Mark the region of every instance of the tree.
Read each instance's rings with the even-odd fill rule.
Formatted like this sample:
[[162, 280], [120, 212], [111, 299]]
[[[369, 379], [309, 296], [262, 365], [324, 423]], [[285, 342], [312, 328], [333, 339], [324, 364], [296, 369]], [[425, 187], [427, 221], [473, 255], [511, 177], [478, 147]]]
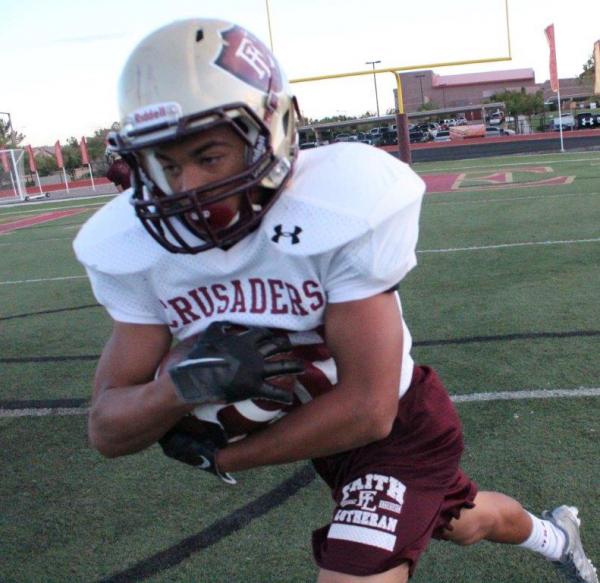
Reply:
[[338, 115], [334, 116], [329, 116], [322, 118], [318, 120], [313, 120], [313, 123], [320, 123], [318, 124], [330, 123], [341, 122], [350, 120], [354, 119], [354, 118], [344, 115]]
[[45, 155], [38, 155], [36, 158], [36, 165], [38, 172], [39, 176], [47, 176], [56, 172], [57, 168], [56, 160], [53, 156]]
[[6, 120], [0, 120], [0, 149], [14, 148], [19, 146], [24, 139], [25, 139], [25, 135], [13, 130]]
[[70, 137], [67, 141], [67, 145], [62, 147], [62, 151], [65, 170], [69, 173], [71, 180], [75, 180], [76, 169], [82, 166], [81, 154], [79, 144], [75, 137]]
[[93, 136], [86, 138], [89, 156], [91, 163], [104, 161], [106, 146], [106, 141], [107, 135], [111, 129], [109, 128], [96, 129]]
[[439, 109], [439, 107], [436, 103], [429, 101], [431, 102], [423, 103], [418, 109], [418, 111], [429, 111]]
[[492, 95], [491, 101], [504, 102], [507, 113], [516, 119], [520, 115], [526, 115], [529, 117], [536, 113], [540, 113], [544, 111], [544, 100], [542, 90], [538, 91], [534, 94], [527, 94], [524, 88], [520, 91], [506, 91]]
[[595, 66], [596, 66], [594, 53], [591, 54], [591, 55], [583, 66], [583, 72], [579, 76], [580, 81], [584, 82], [593, 80], [595, 76]]

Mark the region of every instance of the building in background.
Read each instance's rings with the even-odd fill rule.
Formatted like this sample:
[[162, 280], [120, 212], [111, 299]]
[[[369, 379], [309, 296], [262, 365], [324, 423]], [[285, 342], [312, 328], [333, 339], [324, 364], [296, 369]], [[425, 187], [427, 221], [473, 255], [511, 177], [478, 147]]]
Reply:
[[[530, 68], [451, 75], [438, 75], [431, 70], [416, 71], [401, 74], [405, 111], [414, 112], [424, 109], [446, 109], [480, 104], [490, 100], [494, 94], [506, 91], [522, 91], [533, 94], [540, 90], [543, 91], [545, 102], [556, 101], [556, 94], [550, 89], [550, 82], [536, 83], [534, 70]], [[584, 82], [577, 78], [573, 79], [560, 79], [561, 101], [566, 102], [587, 101], [593, 94], [592, 81]]]

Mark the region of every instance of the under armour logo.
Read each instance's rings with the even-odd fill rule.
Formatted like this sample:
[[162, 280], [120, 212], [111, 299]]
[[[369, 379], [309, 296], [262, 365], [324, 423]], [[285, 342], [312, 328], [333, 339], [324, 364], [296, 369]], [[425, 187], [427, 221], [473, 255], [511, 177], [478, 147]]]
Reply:
[[274, 235], [271, 240], [276, 243], [278, 243], [281, 237], [287, 237], [291, 238], [291, 244], [294, 245], [300, 243], [299, 235], [303, 229], [296, 225], [293, 232], [285, 231], [281, 230], [283, 229], [281, 224], [274, 226], [275, 235]]

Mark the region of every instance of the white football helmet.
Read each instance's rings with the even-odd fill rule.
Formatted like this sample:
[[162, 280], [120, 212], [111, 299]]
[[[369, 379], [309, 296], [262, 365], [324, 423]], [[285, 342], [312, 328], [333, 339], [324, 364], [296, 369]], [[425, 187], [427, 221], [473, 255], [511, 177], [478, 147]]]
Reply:
[[[133, 188], [132, 203], [138, 216], [150, 234], [164, 247], [173, 252], [196, 253], [215, 247], [228, 248], [254, 229], [277, 198], [290, 174], [297, 151], [296, 124], [297, 106], [284, 74], [270, 50], [256, 37], [241, 27], [225, 21], [206, 19], [190, 19], [172, 23], [150, 34], [132, 52], [122, 72], [119, 84], [120, 130], [110, 133], [109, 145], [133, 167]], [[243, 172], [224, 180], [184, 192], [172, 192], [161, 167], [154, 157], [154, 148], [224, 124], [233, 129], [242, 139], [246, 147], [246, 167]], [[239, 195], [242, 204], [236, 217], [224, 224], [210, 218], [210, 206], [234, 195]], [[189, 233], [182, 233], [182, 225]]]

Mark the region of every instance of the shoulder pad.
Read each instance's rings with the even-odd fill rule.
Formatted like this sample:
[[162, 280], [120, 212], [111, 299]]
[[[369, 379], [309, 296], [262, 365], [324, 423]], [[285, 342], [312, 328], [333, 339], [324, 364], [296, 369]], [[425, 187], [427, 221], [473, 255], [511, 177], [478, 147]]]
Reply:
[[307, 256], [332, 251], [376, 228], [380, 224], [423, 196], [425, 185], [421, 178], [408, 166], [384, 151], [364, 144], [341, 143], [309, 150], [301, 150], [293, 176], [278, 201], [266, 215], [261, 225], [261, 230], [278, 249], [290, 254]]
[[78, 260], [87, 268], [114, 275], [137, 273], [144, 271], [166, 252], [147, 234], [143, 226], [135, 215], [133, 207], [129, 203], [130, 191], [125, 191], [100, 209], [84, 224], [74, 240], [73, 247]]

